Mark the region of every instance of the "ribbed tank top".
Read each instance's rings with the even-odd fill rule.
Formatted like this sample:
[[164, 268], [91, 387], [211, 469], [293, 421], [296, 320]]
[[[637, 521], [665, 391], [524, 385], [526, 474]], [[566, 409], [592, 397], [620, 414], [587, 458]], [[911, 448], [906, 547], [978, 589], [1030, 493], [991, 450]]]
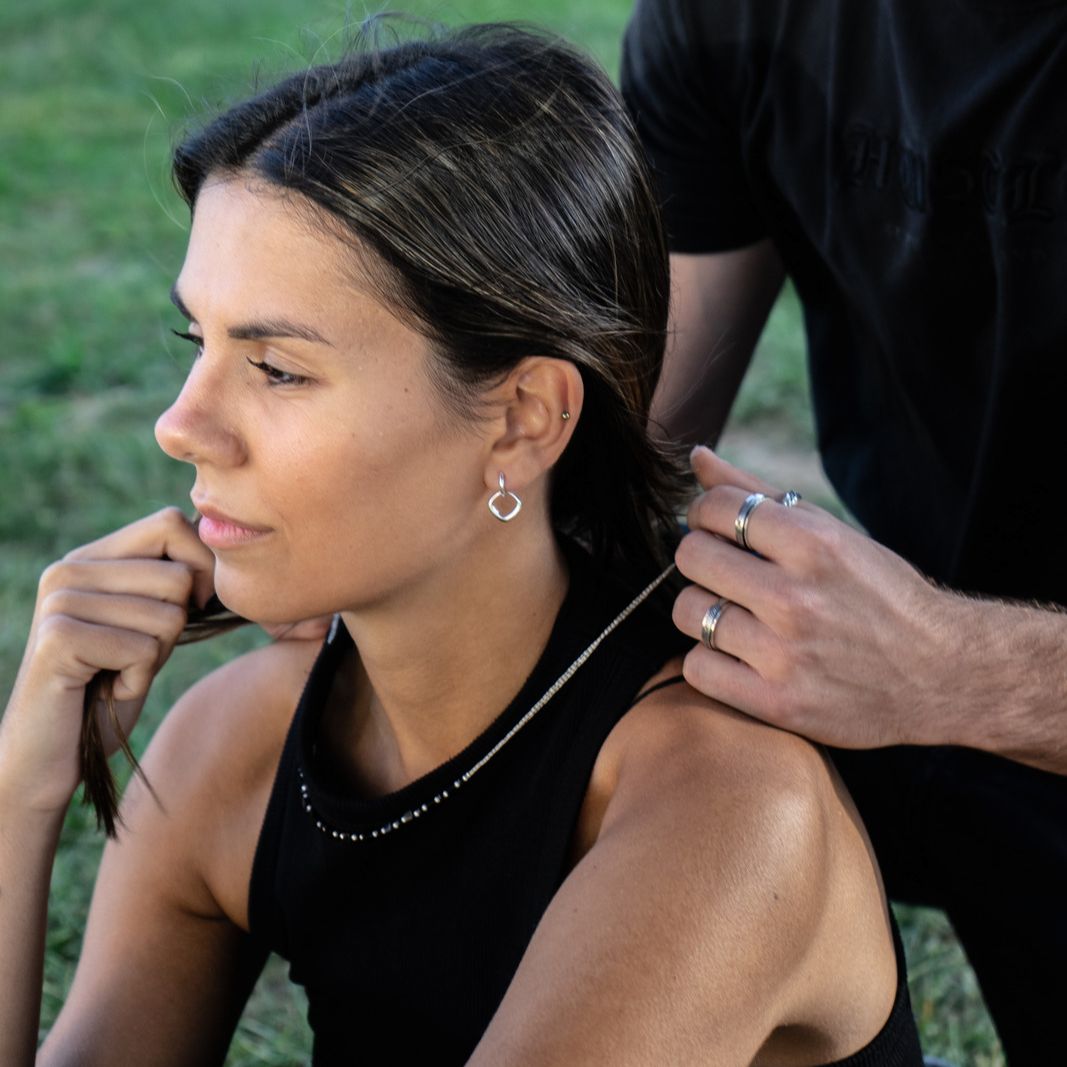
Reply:
[[[567, 544], [570, 586], [544, 651], [525, 683], [495, 721], [459, 755], [396, 793], [367, 798], [331, 784], [316, 759], [320, 720], [337, 666], [355, 651], [344, 625], [335, 626], [311, 672], [287, 737], [256, 850], [250, 886], [249, 912], [252, 937], [290, 962], [290, 977], [307, 990], [315, 1067], [364, 1063], [378, 1067], [464, 1065], [493, 1015], [547, 906], [570, 870], [572, 836], [596, 758], [604, 741], [646, 682], [666, 661], [692, 645], [670, 624], [671, 591], [662, 587], [621, 624], [546, 705], [458, 790], [453, 783], [492, 749], [645, 584], [606, 575], [581, 549]], [[921, 1062], [903, 980], [890, 1020], [872, 1044], [839, 1067], [910, 1067]]]

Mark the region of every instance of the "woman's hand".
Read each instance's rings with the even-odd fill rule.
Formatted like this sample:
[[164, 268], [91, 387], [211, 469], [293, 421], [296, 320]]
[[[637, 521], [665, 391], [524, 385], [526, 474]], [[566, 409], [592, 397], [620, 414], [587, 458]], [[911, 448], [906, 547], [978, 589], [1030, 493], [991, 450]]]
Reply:
[[[28, 643], [11, 698], [0, 726], [0, 789], [9, 796], [18, 796], [20, 805], [44, 813], [64, 810], [80, 781], [79, 743], [86, 686], [100, 670], [115, 672], [113, 691], [118, 719], [126, 734], [134, 727], [153, 679], [168, 658], [185, 625], [189, 603], [204, 604], [213, 591], [214, 556], [199, 539], [191, 522], [176, 508], [167, 508], [67, 554], [42, 574]], [[119, 746], [102, 707], [101, 729], [108, 755]]]

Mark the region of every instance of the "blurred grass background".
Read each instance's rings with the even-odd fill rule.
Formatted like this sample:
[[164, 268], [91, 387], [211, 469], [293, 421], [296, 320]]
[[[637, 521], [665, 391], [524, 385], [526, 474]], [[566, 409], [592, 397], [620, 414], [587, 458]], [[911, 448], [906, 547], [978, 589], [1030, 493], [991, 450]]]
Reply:
[[[0, 696], [12, 685], [29, 622], [39, 572], [65, 551], [167, 503], [186, 504], [192, 471], [166, 460], [153, 443], [152, 422], [180, 388], [188, 356], [167, 328], [180, 325], [166, 295], [181, 265], [187, 228], [186, 212], [168, 183], [168, 152], [182, 127], [278, 73], [335, 53], [346, 28], [367, 14], [362, 6], [309, 0], [95, 0], [41, 0], [0, 10], [0, 322], [4, 331], [0, 373], [0, 468], [6, 473], [0, 500]], [[793, 485], [824, 504], [837, 506], [814, 458], [799, 311], [787, 291], [771, 320], [722, 445], [724, 453], [778, 483]], [[899, 909], [911, 970], [911, 991], [926, 1050], [970, 1067], [1000, 1067], [1004, 1062], [973, 978], [942, 915], [922, 909]], [[523, 18], [548, 26], [585, 45], [614, 73], [630, 0], [451, 0], [405, 0], [402, 10], [446, 22]], [[67, 821], [53, 885], [42, 1028], [53, 1021], [72, 976], [101, 842], [83, 808], [74, 807]], [[284, 967], [275, 961], [265, 973], [235, 1036], [228, 1065], [286, 1065], [307, 1062], [310, 1047], [300, 994], [287, 984]], [[202, 673], [260, 638], [247, 632], [179, 652], [159, 678], [134, 742], [139, 751], [174, 697]]]

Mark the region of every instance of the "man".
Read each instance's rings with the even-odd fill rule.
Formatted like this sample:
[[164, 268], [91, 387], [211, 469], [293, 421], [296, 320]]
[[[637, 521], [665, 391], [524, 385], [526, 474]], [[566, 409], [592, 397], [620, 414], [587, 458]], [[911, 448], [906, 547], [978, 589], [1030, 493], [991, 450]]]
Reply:
[[[789, 509], [769, 498], [741, 515], [749, 492], [782, 495], [699, 449], [693, 465], [707, 492], [694, 508], [679, 567], [698, 585], [679, 597], [675, 621], [702, 642], [686, 661], [694, 685], [753, 714], [846, 750], [834, 755], [867, 821], [893, 897], [944, 907], [968, 953], [1012, 1066], [1062, 1061], [1057, 1011], [1067, 1000], [1067, 716], [1067, 580], [1058, 512], [1061, 406], [1067, 387], [1067, 4], [996, 0], [885, 0], [638, 0], [624, 49], [623, 87], [657, 171], [673, 253], [674, 335], [655, 410], [660, 425], [677, 440], [715, 442], [785, 273], [804, 304], [819, 447], [830, 481], [874, 541], [804, 504]], [[758, 557], [731, 543], [743, 534]]]

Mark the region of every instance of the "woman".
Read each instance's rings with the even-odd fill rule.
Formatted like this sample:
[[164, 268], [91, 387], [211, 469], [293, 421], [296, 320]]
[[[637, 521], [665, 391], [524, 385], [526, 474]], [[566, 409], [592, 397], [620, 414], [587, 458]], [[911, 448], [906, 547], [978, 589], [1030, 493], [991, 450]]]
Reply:
[[110, 671], [120, 727], [127, 730], [189, 617], [212, 597], [262, 624], [334, 614], [322, 649], [290, 640], [244, 656], [204, 679], [177, 703], [157, 733], [123, 802], [123, 831], [105, 850], [77, 977], [38, 1061], [55, 1065], [220, 1063], [244, 1001], [268, 951], [281, 951], [308, 992], [317, 1063], [624, 1064], [920, 1063], [895, 937], [869, 847], [850, 803], [817, 749], [701, 699], [678, 676], [687, 641], [671, 625], [666, 561], [680, 479], [643, 431], [664, 345], [668, 283], [662, 233], [632, 130], [606, 77], [566, 47], [510, 28], [482, 28], [398, 46], [302, 73], [227, 112], [176, 151], [175, 176], [194, 213], [187, 257], [172, 293], [197, 354], [183, 391], [155, 428], [164, 451], [195, 466], [196, 527], [171, 508], [77, 550], [45, 572], [23, 666], [0, 732], [0, 1062], [33, 1063], [48, 882], [63, 812], [79, 781], [78, 741], [86, 686]]

